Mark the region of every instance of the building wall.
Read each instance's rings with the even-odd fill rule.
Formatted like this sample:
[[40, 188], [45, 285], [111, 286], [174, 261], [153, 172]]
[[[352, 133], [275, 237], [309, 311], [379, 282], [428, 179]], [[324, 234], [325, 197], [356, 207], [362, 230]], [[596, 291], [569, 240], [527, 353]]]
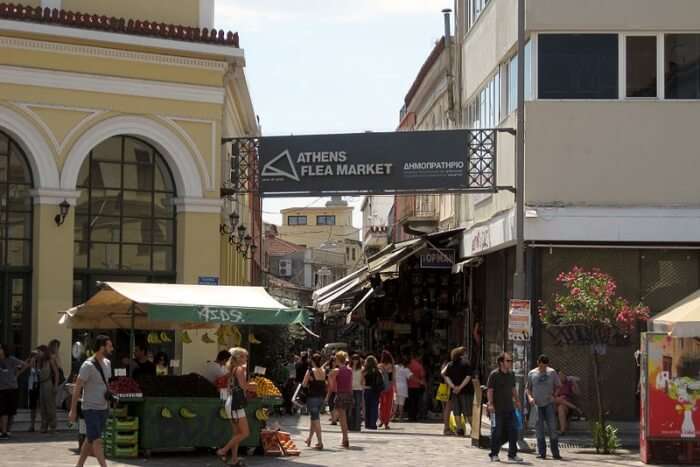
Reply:
[[[57, 312], [73, 305], [73, 208], [61, 227], [53, 223], [59, 204], [65, 199], [74, 205], [79, 193], [75, 191], [79, 168], [90, 150], [110, 136], [127, 134], [141, 138], [154, 145], [166, 160], [175, 180], [177, 195], [177, 282], [197, 283], [199, 276], [219, 276], [221, 283], [247, 284], [249, 264], [231, 249], [219, 232], [222, 202], [219, 197], [222, 170], [220, 140], [222, 134], [233, 136], [257, 134], [257, 126], [244, 75], [237, 69], [242, 63], [239, 49], [219, 46], [202, 46], [211, 54], [198, 56], [190, 51], [178, 55], [144, 47], [147, 38], [135, 37], [139, 50], [94, 42], [42, 37], [13, 37], [4, 33], [0, 38], [0, 129], [9, 134], [24, 149], [33, 174], [35, 189], [32, 295], [32, 342], [36, 345], [57, 337], [63, 342], [63, 361], [70, 361], [70, 331], [58, 325]], [[159, 20], [186, 24], [197, 19], [198, 2], [166, 2], [135, 2], [104, 2], [116, 9], [103, 13], [133, 17], [147, 16], [148, 11], [160, 12]], [[217, 351], [216, 345], [208, 345], [195, 338], [195, 343], [178, 348], [184, 373], [200, 369]], [[66, 1], [64, 7], [85, 12], [103, 2], [72, 2]], [[250, 222], [251, 212], [243, 211], [242, 217]], [[62, 27], [56, 26], [56, 34], [61, 35]]]
[[[352, 207], [325, 207], [321, 208], [294, 208], [283, 210], [283, 225], [279, 226], [279, 235], [282, 239], [295, 244], [318, 248], [325, 243], [341, 243], [346, 239], [359, 239], [359, 230], [352, 226]], [[316, 225], [316, 216], [328, 216], [334, 214], [336, 225]], [[307, 216], [307, 225], [289, 225], [288, 216]]]
[[145, 20], [190, 26], [199, 26], [200, 6], [200, 0], [150, 0], [146, 1], [134, 0], [61, 0], [61, 5], [63, 9], [93, 14]]

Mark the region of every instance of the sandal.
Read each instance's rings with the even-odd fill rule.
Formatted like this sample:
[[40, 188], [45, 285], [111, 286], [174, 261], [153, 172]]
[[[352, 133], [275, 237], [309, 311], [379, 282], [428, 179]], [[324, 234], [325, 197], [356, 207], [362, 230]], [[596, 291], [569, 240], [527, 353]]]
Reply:
[[315, 445], [314, 449], [321, 451], [323, 450], [323, 444], [321, 443], [319, 443]]
[[216, 451], [216, 456], [218, 457], [221, 462], [228, 465], [228, 453], [222, 454], [220, 449]]
[[343, 440], [341, 447], [347, 449], [349, 449], [350, 445], [349, 447], [349, 442], [350, 441], [346, 440], [344, 442]]
[[307, 447], [310, 447], [311, 443], [311, 438], [309, 438], [305, 440], [305, 443]]

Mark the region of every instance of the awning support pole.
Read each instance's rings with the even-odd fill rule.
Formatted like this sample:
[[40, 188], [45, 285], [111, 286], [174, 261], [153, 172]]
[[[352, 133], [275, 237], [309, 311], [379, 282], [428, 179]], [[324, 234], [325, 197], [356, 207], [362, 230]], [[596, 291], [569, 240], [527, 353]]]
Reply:
[[[130, 351], [129, 349], [130, 360], [134, 360], [135, 358], [135, 304], [136, 303], [132, 302], [130, 308], [131, 317], [130, 336]], [[129, 368], [129, 376], [133, 378], [133, 366], [130, 361]]]

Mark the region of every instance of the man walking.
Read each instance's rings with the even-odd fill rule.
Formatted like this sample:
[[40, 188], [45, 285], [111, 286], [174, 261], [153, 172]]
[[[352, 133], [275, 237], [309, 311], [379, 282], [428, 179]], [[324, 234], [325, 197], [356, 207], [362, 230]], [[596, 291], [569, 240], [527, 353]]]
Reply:
[[425, 378], [425, 370], [416, 351], [412, 351], [408, 368], [411, 372], [411, 376], [408, 381], [408, 401], [407, 399], [409, 421], [414, 422], [418, 420], [426, 385]]
[[107, 467], [101, 439], [109, 413], [108, 387], [107, 382], [112, 375], [110, 362], [107, 357], [113, 352], [113, 346], [109, 337], [105, 335], [98, 335], [95, 342], [95, 355], [87, 360], [81, 366], [75, 386], [69, 416], [69, 420], [74, 423], [77, 418], [77, 401], [82, 397], [82, 411], [86, 426], [86, 439], [81, 448], [79, 460], [76, 467], [83, 467], [88, 456], [93, 455], [97, 460], [101, 467]]
[[508, 459], [512, 462], [522, 462], [522, 458], [517, 456], [517, 444], [518, 434], [515, 424], [514, 413], [515, 407], [521, 408], [515, 385], [515, 378], [512, 372], [512, 356], [508, 353], [503, 353], [497, 358], [498, 368], [490, 373], [487, 383], [488, 410], [491, 417], [491, 449], [489, 457], [492, 462], [499, 462], [499, 452], [505, 440], [509, 442]]
[[556, 427], [555, 393], [560, 384], [559, 378], [556, 371], [548, 366], [549, 360], [546, 355], [540, 355], [537, 361], [537, 367], [528, 373], [527, 384], [527, 395], [530, 406], [537, 409], [536, 435], [537, 439], [538, 454], [537, 458], [542, 459], [546, 459], [546, 444], [544, 426], [546, 423], [549, 434], [550, 442], [550, 448], [554, 459], [561, 459], [558, 443], [558, 436]]

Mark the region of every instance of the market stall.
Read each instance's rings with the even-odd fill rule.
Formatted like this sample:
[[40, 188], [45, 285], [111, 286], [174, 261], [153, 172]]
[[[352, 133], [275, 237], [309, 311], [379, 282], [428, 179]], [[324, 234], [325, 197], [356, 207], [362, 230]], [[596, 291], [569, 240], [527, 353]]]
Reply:
[[[273, 325], [287, 326], [295, 323], [306, 327], [307, 314], [304, 310], [288, 308], [277, 302], [261, 287], [210, 286], [171, 284], [130, 283], [105, 282], [100, 285], [100, 290], [85, 303], [61, 313], [60, 323], [75, 329], [94, 330], [127, 329], [131, 332], [130, 354], [133, 356], [135, 330], [176, 330], [185, 334], [192, 329], [212, 329], [220, 337], [240, 333], [238, 326]], [[220, 447], [231, 437], [230, 422], [223, 408], [225, 393], [198, 374], [181, 376], [157, 376], [145, 378], [137, 382], [126, 376], [117, 378], [111, 382], [112, 389], [119, 395], [122, 406], [110, 420], [106, 445], [114, 455], [133, 455], [139, 451], [149, 455], [152, 451], [204, 447]], [[259, 374], [254, 379], [257, 389], [256, 394], [250, 394], [247, 409], [251, 435], [242, 443], [242, 447], [256, 448], [262, 445], [260, 434], [271, 408], [282, 403], [276, 388]]]
[[642, 461], [646, 463], [696, 464], [700, 462], [700, 413], [697, 409], [697, 404], [700, 399], [700, 290], [650, 319], [650, 332], [642, 333], [640, 367], [641, 412], [640, 439], [640, 453]]

